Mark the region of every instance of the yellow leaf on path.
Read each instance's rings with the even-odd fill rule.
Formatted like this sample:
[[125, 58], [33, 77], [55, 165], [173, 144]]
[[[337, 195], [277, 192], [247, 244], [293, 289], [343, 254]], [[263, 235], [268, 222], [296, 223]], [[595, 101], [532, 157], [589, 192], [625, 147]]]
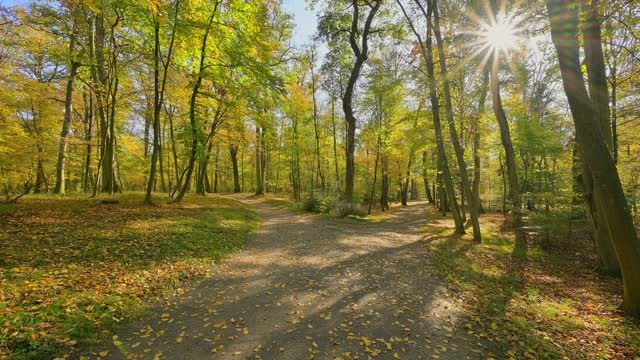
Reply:
[[107, 357], [105, 356], [109, 355], [109, 352], [111, 351], [108, 350], [104, 350], [106, 351], [99, 352], [99, 355], [102, 357]]
[[245, 335], [248, 335], [249, 332], [247, 327], [245, 327], [242, 329], [242, 333]]
[[393, 358], [396, 359], [400, 359], [400, 357], [398, 353], [394, 353]]
[[183, 339], [182, 337], [178, 337], [177, 339], [176, 337], [176, 343], [182, 343]]
[[227, 321], [225, 320], [222, 321], [218, 323], [213, 325], [216, 328], [220, 328], [226, 326]]

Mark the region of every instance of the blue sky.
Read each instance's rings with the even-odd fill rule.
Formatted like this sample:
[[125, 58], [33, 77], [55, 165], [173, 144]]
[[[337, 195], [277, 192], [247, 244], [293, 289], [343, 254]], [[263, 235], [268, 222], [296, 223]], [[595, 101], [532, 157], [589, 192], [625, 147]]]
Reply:
[[297, 45], [301, 45], [310, 42], [310, 38], [316, 32], [317, 21], [315, 13], [311, 11], [307, 10], [308, 5], [305, 0], [284, 0], [284, 9], [295, 16], [296, 30], [295, 28], [294, 40]]

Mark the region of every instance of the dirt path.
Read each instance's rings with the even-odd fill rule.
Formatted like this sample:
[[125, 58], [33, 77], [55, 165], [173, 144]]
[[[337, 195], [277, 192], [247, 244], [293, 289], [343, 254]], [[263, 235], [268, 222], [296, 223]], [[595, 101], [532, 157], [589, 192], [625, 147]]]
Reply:
[[422, 232], [424, 221], [425, 204], [415, 205], [395, 211], [386, 221], [377, 224], [291, 213], [252, 198], [238, 198], [255, 209], [263, 220], [261, 228], [244, 250], [235, 254], [212, 270], [211, 276], [179, 297], [157, 308], [146, 317], [133, 323], [117, 335], [116, 344], [99, 350], [110, 359], [160, 358], [165, 359], [360, 359], [486, 358], [487, 350], [475, 337], [467, 336], [465, 326], [458, 321], [461, 315], [460, 304], [453, 302], [447, 293], [443, 279], [437, 278], [431, 270]]

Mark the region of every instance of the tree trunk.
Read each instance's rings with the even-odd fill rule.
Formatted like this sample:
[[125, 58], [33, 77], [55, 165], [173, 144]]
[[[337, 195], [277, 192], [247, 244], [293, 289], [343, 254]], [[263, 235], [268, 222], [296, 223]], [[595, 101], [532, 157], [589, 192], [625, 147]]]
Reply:
[[94, 111], [93, 106], [93, 95], [89, 92], [85, 92], [83, 95], [83, 99], [85, 106], [85, 114], [84, 118], [86, 123], [85, 137], [86, 147], [85, 163], [84, 167], [83, 184], [83, 192], [89, 192], [91, 173], [91, 154], [92, 148], [91, 141], [92, 143], [93, 120]]
[[231, 144], [230, 147], [230, 155], [232, 164], [233, 172], [233, 179], [234, 185], [233, 192], [238, 194], [241, 190], [240, 182], [239, 178], [238, 161], [237, 157], [238, 151], [238, 145], [236, 144]]
[[[346, 202], [353, 202], [353, 197], [355, 174], [355, 141], [356, 119], [353, 110], [353, 96], [356, 83], [360, 75], [363, 66], [368, 57], [368, 39], [371, 29], [371, 24], [375, 15], [382, 4], [382, 0], [373, 0], [366, 5], [370, 7], [362, 32], [358, 26], [360, 6], [358, 1], [352, 0], [353, 13], [350, 34], [350, 45], [355, 57], [355, 61], [349, 77], [345, 91], [342, 98], [343, 108], [347, 128], [346, 145], [345, 198]], [[358, 35], [362, 44], [358, 44]]]
[[435, 204], [434, 198], [432, 194], [431, 190], [429, 186], [428, 172], [427, 159], [427, 152], [423, 150], [422, 157], [423, 173], [423, 177], [425, 188], [425, 192], [427, 199], [430, 204]]
[[464, 224], [460, 210], [457, 201], [445, 149], [440, 120], [440, 106], [438, 100], [433, 52], [432, 35], [433, 25], [431, 19], [431, 14], [434, 6], [430, 6], [427, 12], [419, 1], [413, 0], [422, 12], [427, 22], [427, 33], [426, 44], [414, 26], [410, 18], [399, 0], [396, 0], [419, 43], [423, 58], [427, 67], [427, 75], [429, 83], [429, 93], [432, 110], [438, 157], [438, 161], [441, 171], [441, 178], [446, 189], [448, 201], [452, 210], [455, 226], [455, 232], [461, 234], [465, 234]]
[[331, 97], [331, 118], [332, 122], [333, 142], [333, 150], [335, 170], [335, 186], [337, 192], [340, 188], [340, 178], [338, 161], [337, 140], [337, 134], [335, 116], [335, 98]]
[[265, 161], [263, 160], [264, 156], [264, 151], [263, 136], [264, 128], [256, 125], [256, 190], [255, 195], [264, 195], [264, 165]]
[[479, 101], [478, 106], [478, 112], [472, 124], [473, 138], [474, 175], [472, 187], [472, 194], [475, 200], [479, 213], [485, 213], [480, 197], [480, 187], [481, 165], [481, 161], [479, 151], [481, 146], [480, 137], [480, 121], [485, 109], [486, 94], [487, 94], [489, 79], [489, 73], [485, 70], [483, 73], [483, 79]]
[[[591, 5], [583, 3], [585, 18], [583, 26], [584, 39], [585, 61], [587, 67], [589, 96], [597, 122], [600, 126], [604, 141], [609, 149], [613, 149], [613, 142], [610, 119], [609, 98], [601, 35], [601, 29], [597, 11], [597, 0], [592, 0]], [[602, 192], [601, 187], [596, 187], [588, 166], [583, 171], [584, 177], [583, 182], [590, 221], [599, 259], [599, 267], [601, 272], [616, 276], [620, 275], [620, 266], [617, 259], [604, 214], [604, 209], [599, 208], [600, 198], [608, 195]]]
[[499, 125], [501, 140], [505, 153], [505, 162], [510, 194], [512, 205], [512, 211], [513, 225], [515, 233], [515, 252], [524, 252], [528, 249], [523, 227], [522, 202], [518, 182], [514, 148], [511, 139], [508, 121], [502, 106], [498, 76], [498, 53], [493, 54], [491, 74], [491, 90], [493, 102], [493, 110]]
[[[166, 59], [161, 59], [160, 38], [160, 20], [157, 14], [153, 14], [154, 28], [154, 93], [153, 116], [153, 148], [148, 182], [145, 197], [145, 204], [150, 205], [152, 202], [152, 192], [155, 186], [157, 165], [158, 161], [161, 156], [161, 123], [160, 118], [164, 100], [164, 95], [172, 54], [175, 37], [180, 0], [176, 0], [170, 42]], [[160, 79], [161, 64], [162, 62], [162, 79]], [[164, 189], [164, 179], [162, 179], [162, 186]], [[207, 29], [205, 37], [208, 35], [209, 29]], [[200, 67], [202, 68], [203, 57], [201, 61]]]
[[[479, 222], [477, 198], [473, 196], [468, 174], [466, 162], [464, 158], [464, 151], [460, 143], [455, 125], [452, 106], [449, 75], [447, 69], [444, 45], [440, 29], [440, 19], [437, 4], [437, 0], [432, 0], [434, 22], [433, 27], [440, 56], [440, 62], [441, 76], [443, 80], [443, 86], [445, 101], [446, 114], [449, 126], [451, 141], [453, 145], [456, 156], [461, 179], [461, 198], [465, 199], [465, 194], [470, 204], [470, 216], [473, 229], [474, 239], [475, 242], [481, 242], [481, 232]], [[462, 200], [462, 214], [465, 214], [464, 207], [464, 200]]]
[[383, 212], [389, 209], [388, 192], [389, 194], [389, 185], [388, 162], [388, 155], [383, 153], [382, 158], [382, 167], [381, 190], [381, 197], [380, 199], [381, 209]]
[[[73, 95], [75, 78], [80, 64], [71, 58], [70, 62], [69, 75], [67, 80], [65, 97], [64, 116], [60, 135], [58, 157], [56, 169], [56, 182], [54, 188], [54, 193], [65, 194], [65, 171], [69, 132], [72, 120], [73, 110]], [[69, 46], [69, 50], [70, 56], [73, 56], [73, 51], [75, 44], [75, 36], [72, 34]]]
[[197, 99], [202, 83], [204, 72], [208, 37], [213, 23], [213, 20], [218, 9], [219, 1], [216, 1], [212, 14], [209, 17], [207, 26], [204, 34], [200, 51], [200, 58], [199, 69], [198, 71], [190, 100], [189, 116], [192, 134], [192, 141], [189, 162], [187, 169], [186, 178], [182, 187], [175, 199], [174, 202], [180, 202], [190, 187], [197, 154], [198, 144], [198, 138], [199, 134], [196, 116]]
[[371, 191], [369, 199], [368, 213], [370, 216], [374, 202], [375, 195], [375, 191], [377, 180], [378, 166], [381, 148], [381, 141], [380, 136], [378, 136], [377, 143], [377, 149], [374, 164], [374, 173], [373, 182], [371, 186]]
[[589, 97], [582, 73], [580, 61], [580, 46], [578, 38], [578, 15], [574, 2], [567, 0], [548, 0], [547, 5], [551, 26], [552, 40], [557, 51], [564, 88], [575, 124], [577, 140], [584, 160], [591, 171], [595, 187], [601, 189], [606, 196], [596, 197], [597, 206], [603, 210], [616, 253], [621, 266], [624, 286], [624, 298], [621, 308], [631, 316], [640, 317], [640, 242], [637, 236], [629, 209], [614, 161], [606, 142], [601, 126], [595, 114], [593, 101]]

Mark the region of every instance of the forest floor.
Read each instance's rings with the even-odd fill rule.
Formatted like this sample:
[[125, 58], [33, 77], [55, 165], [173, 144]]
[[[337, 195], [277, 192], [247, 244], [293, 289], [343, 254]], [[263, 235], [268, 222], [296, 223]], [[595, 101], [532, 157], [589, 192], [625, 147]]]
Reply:
[[[30, 200], [11, 208], [1, 208], [0, 255], [2, 286], [0, 350], [28, 348], [51, 338], [71, 354], [60, 358], [101, 359], [418, 359], [422, 358], [461, 359], [510, 358], [637, 359], [640, 352], [640, 324], [623, 316], [616, 308], [622, 297], [619, 280], [598, 276], [582, 256], [555, 254], [532, 247], [526, 258], [512, 256], [513, 240], [509, 232], [503, 232], [501, 215], [483, 216], [484, 244], [472, 244], [470, 235], [453, 235], [451, 222], [420, 201], [364, 220], [302, 214], [283, 198], [239, 196], [188, 197], [184, 205], [161, 205], [150, 209], [131, 204], [136, 197], [123, 197], [115, 209], [95, 202], [59, 199]], [[257, 225], [256, 211], [262, 224], [243, 249], [219, 262], [226, 254], [238, 250]], [[86, 347], [99, 338], [108, 340], [99, 345]]]
[[256, 210], [262, 219], [261, 228], [245, 249], [235, 254], [214, 269], [209, 278], [177, 297], [164, 302], [148, 315], [116, 335], [114, 343], [100, 350], [105, 358], [119, 359], [161, 356], [168, 359], [363, 359], [378, 357], [385, 359], [416, 359], [438, 357], [445, 359], [483, 358], [491, 355], [494, 347], [491, 342], [471, 336], [461, 324], [465, 315], [461, 304], [448, 290], [444, 278], [436, 275], [423, 234], [426, 207], [424, 203], [396, 211], [379, 223], [294, 213], [279, 208], [262, 199], [248, 198], [240, 199]]
[[[128, 320], [141, 315], [152, 304], [170, 295], [183, 293], [185, 284], [203, 278], [213, 265], [230, 253], [242, 247], [251, 233], [257, 229], [259, 220], [254, 211], [234, 200], [216, 196], [187, 196], [181, 204], [169, 204], [166, 197], [154, 197], [154, 207], [142, 206], [144, 193], [128, 193], [90, 199], [86, 195], [59, 197], [48, 195], [25, 197], [16, 204], [0, 204], [0, 359], [49, 359], [57, 355], [73, 353], [76, 348], [94, 345]], [[102, 203], [106, 199], [116, 203]]]

